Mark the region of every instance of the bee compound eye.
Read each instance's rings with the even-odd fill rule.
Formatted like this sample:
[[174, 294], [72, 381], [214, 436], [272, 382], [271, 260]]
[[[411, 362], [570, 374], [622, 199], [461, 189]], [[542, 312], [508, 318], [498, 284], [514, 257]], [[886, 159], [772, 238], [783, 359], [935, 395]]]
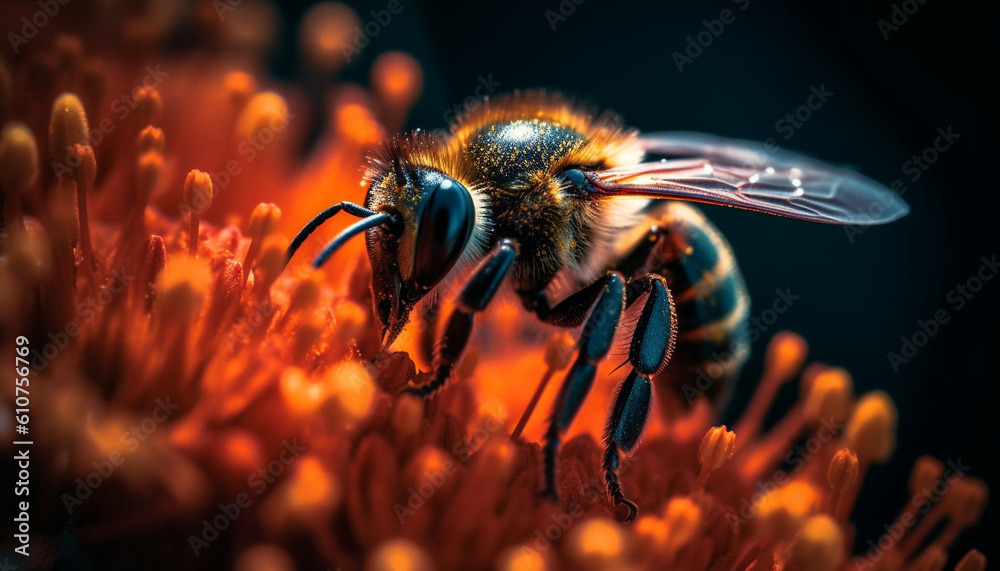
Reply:
[[429, 195], [420, 217], [415, 245], [414, 268], [414, 280], [419, 287], [430, 288], [437, 284], [456, 263], [470, 238], [475, 220], [475, 207], [471, 196], [464, 186], [450, 178], [445, 178], [436, 185]]

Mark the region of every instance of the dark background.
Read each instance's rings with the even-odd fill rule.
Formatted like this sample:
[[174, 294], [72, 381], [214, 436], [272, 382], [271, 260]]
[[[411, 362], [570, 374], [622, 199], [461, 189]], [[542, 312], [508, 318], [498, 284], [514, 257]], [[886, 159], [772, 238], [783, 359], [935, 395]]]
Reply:
[[[768, 330], [793, 329], [809, 339], [812, 359], [842, 366], [852, 372], [858, 394], [879, 388], [892, 394], [900, 410], [898, 448], [890, 461], [869, 471], [855, 514], [860, 547], [879, 537], [910, 497], [906, 485], [913, 461], [925, 454], [971, 466], [970, 474], [998, 488], [995, 428], [1000, 279], [992, 280], [959, 311], [945, 296], [978, 272], [981, 257], [1000, 253], [996, 224], [997, 102], [995, 83], [997, 48], [995, 7], [938, 0], [904, 3], [914, 14], [885, 40], [876, 22], [893, 17], [892, 1], [767, 4], [752, 0], [744, 11], [728, 0], [716, 0], [692, 6], [622, 0], [586, 0], [552, 30], [545, 11], [559, 12], [560, 0], [517, 4], [495, 0], [465, 4], [401, 0], [404, 7], [345, 71], [346, 78], [365, 83], [371, 62], [381, 52], [396, 48], [413, 54], [425, 68], [425, 91], [411, 116], [410, 127], [443, 128], [445, 112], [474, 94], [481, 75], [501, 84], [499, 91], [533, 87], [555, 89], [615, 110], [640, 130], [695, 130], [760, 141], [773, 137], [785, 148], [806, 152], [836, 163], [849, 164], [882, 183], [904, 179], [911, 215], [891, 225], [871, 228], [850, 241], [844, 229], [713, 207], [704, 209], [731, 240], [754, 302], [754, 317], [771, 304], [779, 287], [802, 297]], [[896, 374], [886, 358], [939, 309], [946, 310], [951, 319]], [[294, 29], [308, 3], [285, 3], [282, 46], [274, 56], [273, 72], [291, 78], [296, 75]], [[736, 17], [681, 74], [671, 58], [727, 7]], [[939, 129], [950, 128], [961, 136], [916, 182], [903, 172], [903, 164], [932, 145]], [[989, 507], [984, 522], [961, 537], [952, 552], [953, 560], [973, 546], [996, 558], [997, 509]], [[807, 101], [812, 85], [835, 94], [786, 141], [775, 123]], [[348, 2], [366, 23], [389, 2]], [[757, 342], [747, 371], [758, 372], [764, 343]], [[733, 402], [742, 403], [753, 387], [744, 383]], [[780, 397], [789, 404], [797, 388], [790, 385]]]

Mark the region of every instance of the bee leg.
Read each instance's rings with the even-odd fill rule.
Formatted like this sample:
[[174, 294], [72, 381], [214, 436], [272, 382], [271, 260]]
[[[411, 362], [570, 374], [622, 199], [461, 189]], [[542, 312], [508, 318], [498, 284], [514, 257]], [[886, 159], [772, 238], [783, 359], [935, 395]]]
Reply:
[[629, 522], [635, 519], [638, 513], [638, 509], [635, 503], [625, 497], [620, 484], [617, 473], [621, 462], [621, 453], [627, 454], [634, 448], [645, 425], [651, 401], [652, 387], [650, 381], [633, 370], [617, 389], [614, 405], [609, 415], [604, 432], [605, 452], [602, 464], [604, 471], [605, 481], [609, 494], [616, 505], [623, 505], [629, 510], [624, 522]]
[[[545, 438], [544, 455], [544, 465], [546, 492], [552, 499], [557, 499], [555, 480], [555, 466], [556, 454], [563, 435], [578, 412], [593, 383], [598, 365], [610, 350], [618, 324], [625, 307], [626, 298], [624, 277], [619, 272], [610, 272], [597, 281], [602, 286], [596, 290], [600, 294], [589, 313], [578, 343], [578, 357], [568, 372], [558, 394]], [[575, 295], [555, 307], [553, 312], [571, 318], [574, 311], [586, 314], [587, 308], [578, 303], [582, 297], [572, 301]], [[589, 292], [593, 286], [589, 286], [578, 293]], [[571, 306], [565, 306], [566, 302], [571, 302]]]
[[617, 272], [609, 272], [592, 283], [569, 296], [554, 307], [551, 307], [544, 290], [535, 292], [520, 292], [523, 304], [526, 309], [535, 313], [542, 322], [560, 327], [577, 327], [583, 323], [597, 299], [604, 291], [610, 280], [615, 279], [621, 279], [622, 274]]
[[432, 380], [425, 385], [403, 389], [405, 393], [421, 397], [427, 397], [442, 387], [449, 378], [454, 366], [462, 355], [471, 333], [475, 313], [482, 311], [491, 301], [511, 267], [516, 256], [517, 247], [514, 241], [505, 239], [498, 243], [472, 275], [461, 291], [446, 324], [443, 334], [435, 350]]
[[630, 453], [635, 447], [646, 423], [652, 396], [652, 385], [648, 379], [664, 369], [671, 357], [676, 338], [676, 320], [672, 297], [663, 277], [655, 274], [647, 274], [629, 282], [627, 305], [635, 303], [642, 295], [646, 294], [642, 312], [635, 326], [630, 346], [629, 362], [634, 369], [619, 386], [607, 420], [604, 435], [605, 450], [603, 465], [608, 491], [616, 505], [624, 505], [628, 511], [625, 522], [634, 520], [638, 512], [636, 504], [625, 497], [618, 479], [621, 455]]

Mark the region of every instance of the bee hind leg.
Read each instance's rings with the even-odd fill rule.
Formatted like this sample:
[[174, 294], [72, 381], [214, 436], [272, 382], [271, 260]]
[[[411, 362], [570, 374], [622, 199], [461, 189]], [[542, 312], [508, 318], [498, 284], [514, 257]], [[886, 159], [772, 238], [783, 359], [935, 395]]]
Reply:
[[561, 443], [561, 438], [578, 412], [593, 383], [598, 365], [610, 351], [618, 324], [625, 307], [625, 278], [619, 272], [610, 272], [592, 284], [550, 310], [546, 309], [543, 320], [564, 319], [566, 323], [581, 322], [587, 316], [578, 344], [578, 356], [568, 372], [557, 396], [548, 428], [545, 435], [544, 455], [545, 493], [553, 500], [557, 499], [555, 480], [555, 468], [556, 454]]
[[635, 326], [630, 345], [629, 362], [634, 369], [619, 386], [606, 423], [604, 435], [605, 451], [603, 462], [604, 475], [608, 491], [615, 504], [625, 506], [628, 512], [624, 521], [629, 522], [636, 518], [638, 511], [636, 504], [624, 496], [618, 477], [622, 454], [626, 455], [633, 451], [646, 423], [652, 399], [652, 385], [649, 378], [664, 369], [671, 357], [676, 338], [676, 320], [672, 297], [663, 277], [655, 274], [647, 274], [629, 281], [627, 305], [632, 305], [645, 295], [642, 312]]
[[441, 338], [437, 344], [434, 353], [433, 376], [430, 382], [420, 386], [406, 387], [402, 392], [423, 398], [431, 395], [441, 388], [449, 378], [454, 367], [460, 358], [471, 334], [475, 314], [485, 309], [493, 298], [510, 269], [517, 254], [517, 245], [511, 240], [503, 240], [496, 245], [483, 262], [473, 273], [459, 295], [454, 308], [450, 314]]
[[629, 522], [635, 519], [638, 513], [638, 506], [624, 495], [617, 475], [621, 462], [621, 453], [628, 454], [635, 446], [644, 427], [651, 403], [652, 387], [648, 378], [640, 376], [634, 369], [618, 387], [613, 407], [610, 412], [604, 433], [605, 451], [602, 464], [608, 492], [616, 506], [624, 505], [628, 512], [623, 521]]

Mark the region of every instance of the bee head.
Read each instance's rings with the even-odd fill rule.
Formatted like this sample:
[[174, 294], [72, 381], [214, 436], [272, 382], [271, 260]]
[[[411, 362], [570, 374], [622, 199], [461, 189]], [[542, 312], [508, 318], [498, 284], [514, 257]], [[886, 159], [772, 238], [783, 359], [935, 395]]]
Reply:
[[437, 166], [424, 166], [397, 152], [386, 159], [373, 161], [366, 204], [372, 210], [392, 214], [399, 224], [379, 226], [368, 231], [366, 241], [372, 272], [373, 313], [380, 322], [384, 347], [390, 345], [403, 329], [415, 304], [442, 282], [461, 258], [471, 240], [476, 221], [476, 205], [467, 187]]

